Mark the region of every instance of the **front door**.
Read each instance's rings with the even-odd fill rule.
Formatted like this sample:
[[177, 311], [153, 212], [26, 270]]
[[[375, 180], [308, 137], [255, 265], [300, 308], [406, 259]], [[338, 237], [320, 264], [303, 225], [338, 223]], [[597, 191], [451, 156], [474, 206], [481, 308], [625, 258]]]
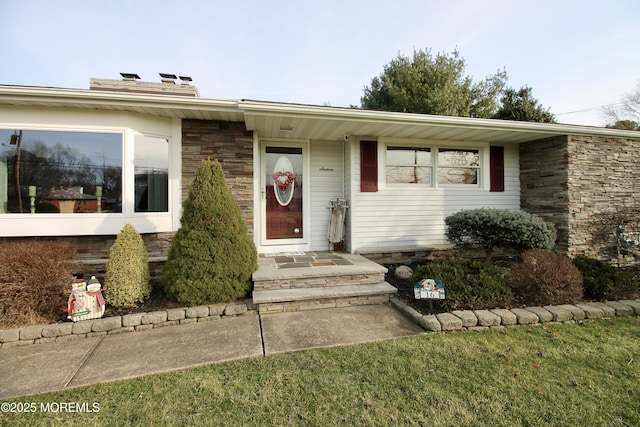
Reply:
[[304, 182], [305, 172], [305, 145], [300, 143], [281, 143], [264, 143], [262, 150], [262, 173], [261, 173], [263, 225], [262, 240], [263, 245], [290, 246], [300, 251], [308, 241], [308, 232], [305, 228], [305, 204], [304, 192], [306, 183]]

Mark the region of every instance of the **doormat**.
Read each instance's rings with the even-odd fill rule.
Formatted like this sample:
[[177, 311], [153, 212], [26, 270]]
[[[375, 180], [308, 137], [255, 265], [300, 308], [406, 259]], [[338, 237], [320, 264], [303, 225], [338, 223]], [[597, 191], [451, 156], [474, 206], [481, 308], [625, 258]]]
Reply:
[[278, 253], [265, 253], [264, 256], [265, 258], [274, 257], [281, 257], [300, 256], [304, 256], [306, 252], [280, 252]]

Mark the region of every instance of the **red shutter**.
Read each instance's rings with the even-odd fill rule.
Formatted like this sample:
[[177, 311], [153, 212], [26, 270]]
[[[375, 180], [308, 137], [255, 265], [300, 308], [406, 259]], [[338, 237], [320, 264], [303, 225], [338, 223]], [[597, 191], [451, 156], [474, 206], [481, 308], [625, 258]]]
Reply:
[[361, 192], [378, 192], [378, 173], [377, 150], [377, 141], [361, 141], [360, 145], [361, 165]]
[[504, 147], [500, 146], [490, 146], [490, 192], [504, 192]]

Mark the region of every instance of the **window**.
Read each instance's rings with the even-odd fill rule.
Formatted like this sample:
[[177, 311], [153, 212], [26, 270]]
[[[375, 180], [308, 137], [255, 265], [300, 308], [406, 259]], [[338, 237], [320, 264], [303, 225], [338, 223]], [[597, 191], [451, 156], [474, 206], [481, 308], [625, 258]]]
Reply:
[[165, 138], [136, 135], [134, 142], [135, 188], [135, 212], [168, 212], [168, 180], [169, 158], [169, 141]]
[[400, 183], [421, 184], [432, 185], [432, 169], [431, 148], [417, 148], [388, 146], [386, 156], [386, 182], [389, 184]]
[[19, 129], [13, 130], [0, 129], [0, 213], [77, 213], [122, 212], [122, 169], [123, 135], [119, 133], [24, 130]]
[[450, 148], [439, 148], [437, 159], [437, 185], [478, 185], [479, 181], [480, 155], [479, 150], [474, 150]]

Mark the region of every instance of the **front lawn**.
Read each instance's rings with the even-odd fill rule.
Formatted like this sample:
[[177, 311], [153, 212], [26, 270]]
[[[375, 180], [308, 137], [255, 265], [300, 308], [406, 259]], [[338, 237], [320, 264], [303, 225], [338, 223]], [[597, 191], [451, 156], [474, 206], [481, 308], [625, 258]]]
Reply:
[[542, 326], [493, 329], [485, 333], [463, 333], [431, 334], [370, 344], [319, 350], [240, 361], [67, 391], [14, 399], [6, 402], [34, 403], [39, 409], [41, 403], [78, 402], [99, 403], [99, 413], [40, 412], [25, 414], [0, 413], [0, 425], [126, 425], [315, 426], [391, 426], [396, 425], [477, 426], [570, 425], [601, 426], [640, 426], [640, 316], [572, 324], [546, 324]]

